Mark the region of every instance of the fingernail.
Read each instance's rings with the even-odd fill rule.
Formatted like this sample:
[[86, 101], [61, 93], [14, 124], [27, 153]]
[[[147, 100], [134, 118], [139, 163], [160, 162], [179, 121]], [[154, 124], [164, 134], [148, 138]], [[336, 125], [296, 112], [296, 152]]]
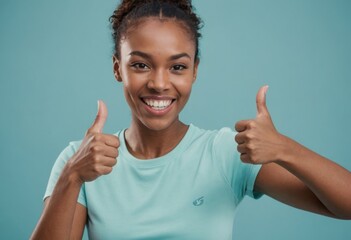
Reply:
[[266, 85], [265, 91], [265, 95], [267, 93], [269, 86], [270, 85]]

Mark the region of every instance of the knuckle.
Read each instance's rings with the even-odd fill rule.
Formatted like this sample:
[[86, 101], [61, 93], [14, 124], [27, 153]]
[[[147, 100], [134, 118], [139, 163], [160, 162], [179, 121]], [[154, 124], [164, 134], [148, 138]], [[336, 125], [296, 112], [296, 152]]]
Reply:
[[248, 142], [250, 143], [247, 143], [246, 147], [249, 151], [253, 151], [255, 147], [253, 143], [252, 142]]
[[113, 168], [111, 167], [106, 167], [104, 171], [104, 174], [108, 174], [111, 173]]
[[96, 142], [100, 142], [101, 141], [103, 137], [102, 138], [102, 134], [98, 133], [95, 133], [93, 136], [93, 141]]
[[255, 164], [256, 164], [260, 161], [259, 160], [256, 155], [253, 155], [251, 158], [251, 162]]
[[255, 139], [255, 135], [252, 131], [248, 131], [246, 134], [246, 136], [245, 136], [248, 141], [250, 141], [254, 139]]
[[100, 160], [100, 156], [98, 155], [94, 155], [93, 154], [92, 159], [94, 163], [98, 163]]
[[99, 168], [97, 165], [94, 165], [93, 168], [93, 172], [98, 173], [100, 173]]
[[113, 135], [108, 135], [108, 137], [106, 139], [106, 144], [110, 146], [118, 148], [120, 144], [120, 142], [117, 136]]
[[91, 151], [93, 152], [97, 152], [101, 151], [101, 147], [98, 145], [95, 145], [91, 146]]
[[249, 121], [247, 124], [248, 128], [251, 129], [255, 128], [256, 126], [256, 122], [254, 121]]

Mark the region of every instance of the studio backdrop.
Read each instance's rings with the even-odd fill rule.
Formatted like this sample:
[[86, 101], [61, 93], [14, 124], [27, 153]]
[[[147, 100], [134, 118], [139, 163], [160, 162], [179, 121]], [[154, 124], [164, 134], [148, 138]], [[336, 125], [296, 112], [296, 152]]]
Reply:
[[[268, 84], [267, 104], [277, 129], [284, 134], [351, 170], [350, 144], [351, 128], [350, 124], [351, 114], [351, 1], [343, 0], [221, 0], [213, 1], [195, 0], [194, 4], [203, 21], [199, 73], [189, 102], [181, 116], [183, 121], [207, 129], [217, 129], [225, 126], [233, 127], [236, 121], [256, 117], [255, 95], [260, 86]], [[0, 0], [0, 101], [1, 107], [0, 130], [0, 184], [1, 188], [0, 209], [0, 239], [28, 239], [39, 218], [43, 206], [42, 199], [53, 163], [60, 152], [70, 141], [81, 139], [94, 119], [97, 99], [104, 99], [110, 112], [104, 130], [108, 134], [129, 126], [130, 112], [123, 95], [121, 83], [115, 81], [112, 70], [113, 45], [108, 19], [119, 1], [67, 0]], [[234, 230], [234, 237], [239, 240], [256, 239], [274, 240], [351, 239], [351, 222], [333, 219], [291, 208], [265, 196], [258, 201], [246, 197], [238, 209]]]

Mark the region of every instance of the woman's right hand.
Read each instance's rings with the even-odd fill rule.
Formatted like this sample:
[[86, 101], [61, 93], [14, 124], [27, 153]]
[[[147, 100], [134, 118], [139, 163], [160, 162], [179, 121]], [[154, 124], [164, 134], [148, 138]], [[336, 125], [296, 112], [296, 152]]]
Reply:
[[88, 130], [79, 148], [66, 165], [67, 170], [73, 178], [81, 184], [88, 181], [92, 181], [102, 175], [110, 174], [114, 166], [117, 162], [118, 150], [120, 143], [117, 136], [110, 134], [103, 134], [102, 132], [108, 113], [106, 105], [103, 101], [99, 100], [98, 103], [98, 112], [95, 120], [91, 127]]

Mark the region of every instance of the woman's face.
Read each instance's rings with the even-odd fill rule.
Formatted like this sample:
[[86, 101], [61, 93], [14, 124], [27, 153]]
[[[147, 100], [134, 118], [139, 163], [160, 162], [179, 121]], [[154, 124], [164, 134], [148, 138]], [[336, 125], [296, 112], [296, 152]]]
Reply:
[[198, 62], [194, 61], [195, 53], [195, 45], [188, 32], [184, 28], [184, 26], [175, 20], [160, 20], [156, 18], [146, 18], [134, 28], [128, 32], [125, 38], [121, 40], [120, 47], [120, 60], [114, 59], [114, 69], [117, 80], [122, 81], [124, 85], [124, 94], [132, 112], [133, 121], [143, 125], [150, 129], [157, 130], [165, 129], [178, 122], [178, 116], [189, 98], [193, 83], [196, 77]]

